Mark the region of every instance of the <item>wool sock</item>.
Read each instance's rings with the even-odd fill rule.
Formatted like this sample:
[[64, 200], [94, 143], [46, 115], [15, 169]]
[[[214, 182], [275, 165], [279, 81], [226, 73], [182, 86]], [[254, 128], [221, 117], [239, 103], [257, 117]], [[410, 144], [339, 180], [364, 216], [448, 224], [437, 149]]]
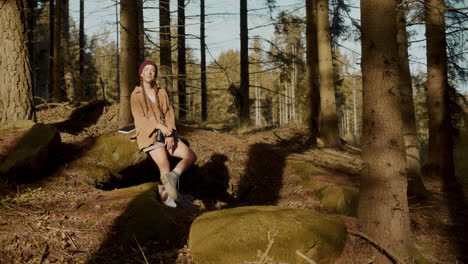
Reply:
[[179, 176], [183, 173], [182, 172], [179, 168], [174, 168], [172, 172], [176, 174], [178, 178], [179, 177], [181, 177]]

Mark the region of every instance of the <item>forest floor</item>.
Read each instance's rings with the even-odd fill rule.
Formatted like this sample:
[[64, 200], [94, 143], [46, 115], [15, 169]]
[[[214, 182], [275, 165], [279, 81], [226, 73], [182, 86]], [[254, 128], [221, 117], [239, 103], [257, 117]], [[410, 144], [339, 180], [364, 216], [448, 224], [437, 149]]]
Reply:
[[[101, 190], [85, 184], [67, 164], [76, 157], [74, 153], [87, 143], [86, 139], [118, 129], [114, 121], [118, 113], [116, 105], [102, 107], [101, 111], [89, 110], [96, 116], [73, 116], [74, 107], [67, 105], [37, 111], [38, 122], [56, 125], [60, 133], [64, 147], [55, 155], [56, 165], [47, 177], [30, 183], [17, 185], [0, 182], [0, 263], [189, 263], [194, 263], [191, 258], [187, 240], [190, 223], [198, 215], [208, 210], [245, 205], [275, 205], [296, 208], [310, 208], [326, 214], [312, 191], [301, 185], [303, 181], [287, 165], [285, 160], [292, 155], [306, 155], [331, 159], [322, 163], [323, 175], [318, 179], [322, 182], [359, 189], [359, 180], [355, 172], [347, 173], [334, 164], [349, 160], [359, 159], [359, 150], [350, 146], [343, 150], [307, 149], [301, 140], [307, 132], [304, 128], [293, 126], [278, 128], [240, 128], [228, 131], [223, 131], [186, 124], [179, 126], [181, 136], [187, 140], [198, 156], [194, 173], [226, 177], [229, 183], [245, 184], [247, 174], [258, 175], [256, 180], [267, 187], [246, 185], [256, 189], [255, 195], [247, 194], [248, 198], [239, 203], [230, 199], [220, 200], [197, 197], [197, 191], [192, 192], [195, 196], [195, 203], [200, 207], [196, 213], [179, 208], [180, 243], [175, 245], [142, 244], [136, 243], [128, 247], [110, 240], [115, 219], [121, 215], [129, 201], [128, 195], [108, 195], [109, 191]], [[468, 186], [463, 187], [462, 198], [444, 195], [439, 179], [423, 179], [432, 196], [428, 200], [418, 201], [410, 198], [410, 207], [412, 235], [415, 246], [426, 258], [434, 263], [463, 263], [456, 259], [466, 259], [468, 241], [463, 226], [466, 222], [467, 210], [459, 203], [467, 198]], [[369, 243], [357, 237], [350, 235], [343, 254], [335, 263], [371, 263], [365, 260], [358, 260], [356, 255], [363, 243]], [[349, 230], [357, 230], [357, 218], [333, 214], [345, 220]], [[106, 258], [98, 262], [96, 256], [105, 254]], [[81, 121], [72, 123], [69, 118]]]

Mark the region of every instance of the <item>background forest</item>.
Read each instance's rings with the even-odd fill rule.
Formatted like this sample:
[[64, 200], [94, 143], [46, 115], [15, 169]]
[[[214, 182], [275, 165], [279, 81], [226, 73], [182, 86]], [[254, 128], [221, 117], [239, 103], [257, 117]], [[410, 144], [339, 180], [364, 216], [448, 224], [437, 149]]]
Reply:
[[[124, 0], [113, 1], [104, 9], [93, 9], [93, 1], [49, 0], [0, 0], [0, 140], [5, 143], [0, 152], [1, 203], [6, 207], [0, 210], [0, 227], [15, 224], [2, 221], [1, 213], [10, 214], [16, 197], [20, 197], [20, 188], [36, 180], [19, 180], [28, 165], [21, 164], [17, 171], [8, 163], [20, 141], [13, 139], [18, 120], [24, 119], [52, 125], [60, 134], [59, 158], [45, 169], [45, 175], [59, 175], [69, 189], [69, 174], [84, 177], [88, 156], [103, 137], [133, 122], [129, 100], [131, 92], [140, 81], [136, 73], [141, 61], [152, 60], [158, 64], [158, 84], [168, 91], [182, 135], [192, 142], [199, 158], [194, 174], [206, 192], [214, 191], [204, 183], [204, 172], [211, 171], [228, 179], [216, 178], [216, 187], [222, 186], [224, 197], [199, 192], [202, 212], [245, 205], [277, 205], [296, 208], [325, 208], [310, 201], [299, 180], [300, 173], [321, 171], [291, 164], [290, 160], [305, 160], [315, 166], [333, 170], [335, 185], [344, 174], [361, 177], [344, 180], [359, 203], [351, 212], [328, 212], [342, 214], [348, 229], [362, 231], [354, 235], [375, 245], [363, 246], [355, 241], [345, 248], [345, 257], [337, 262], [368, 258], [368, 263], [455, 263], [468, 263], [464, 245], [467, 232], [463, 225], [467, 220], [466, 193], [468, 182], [468, 34], [468, 3], [464, 0], [360, 0], [290, 0], [236, 1], [235, 11], [216, 13], [206, 5], [205, 0], [187, 1]], [[447, 232], [437, 241], [448, 240], [452, 251], [443, 253], [442, 260], [430, 254], [431, 250], [417, 242], [424, 230], [422, 216], [412, 211], [414, 207], [443, 212], [442, 224], [433, 228]], [[86, 186], [106, 191], [145, 182], [124, 179], [130, 168], [143, 168], [141, 164], [109, 169], [103, 160], [97, 163], [99, 176]], [[218, 39], [205, 33], [213, 23], [223, 23], [222, 17], [238, 17], [239, 35], [222, 49], [213, 50], [206, 42]], [[191, 264], [190, 250], [184, 247], [192, 219], [181, 218], [181, 238], [176, 247], [185, 258], [161, 256], [155, 249], [152, 260]], [[87, 263], [101, 263], [100, 254], [111, 256], [117, 247], [108, 236], [97, 252], [76, 258], [62, 257], [71, 261], [86, 259]], [[102, 13], [113, 21], [85, 31], [85, 22]], [[324, 186], [304, 183], [314, 190], [312, 196], [320, 200]], [[93, 189], [84, 204], [101, 195]], [[7, 261], [28, 260], [22, 252]], [[269, 248], [259, 263], [277, 263], [266, 259]], [[105, 230], [116, 228], [109, 217]], [[116, 195], [127, 204], [139, 193], [130, 198]], [[79, 7], [79, 14], [71, 14], [71, 5]], [[144, 251], [135, 237], [138, 247], [134, 254]], [[269, 28], [272, 34], [263, 34], [262, 28]], [[304, 259], [321, 257], [310, 253]], [[48, 254], [39, 257], [42, 264]]]

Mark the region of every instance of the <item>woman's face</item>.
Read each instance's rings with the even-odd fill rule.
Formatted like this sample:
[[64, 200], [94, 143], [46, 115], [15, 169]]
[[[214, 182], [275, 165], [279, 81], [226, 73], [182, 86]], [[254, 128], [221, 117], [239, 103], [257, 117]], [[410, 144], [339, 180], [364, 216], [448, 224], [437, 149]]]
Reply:
[[143, 69], [143, 70], [141, 74], [142, 79], [143, 77], [143, 81], [149, 83], [155, 80], [156, 76], [156, 68], [152, 65], [146, 65]]

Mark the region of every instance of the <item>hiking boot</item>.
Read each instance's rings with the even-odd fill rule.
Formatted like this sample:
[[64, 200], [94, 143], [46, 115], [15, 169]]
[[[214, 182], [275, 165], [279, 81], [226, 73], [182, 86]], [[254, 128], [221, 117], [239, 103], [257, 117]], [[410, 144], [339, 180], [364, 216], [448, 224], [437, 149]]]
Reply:
[[175, 200], [178, 200], [178, 179], [179, 177], [174, 173], [172, 171], [161, 176], [161, 181], [165, 188], [169, 196]]

